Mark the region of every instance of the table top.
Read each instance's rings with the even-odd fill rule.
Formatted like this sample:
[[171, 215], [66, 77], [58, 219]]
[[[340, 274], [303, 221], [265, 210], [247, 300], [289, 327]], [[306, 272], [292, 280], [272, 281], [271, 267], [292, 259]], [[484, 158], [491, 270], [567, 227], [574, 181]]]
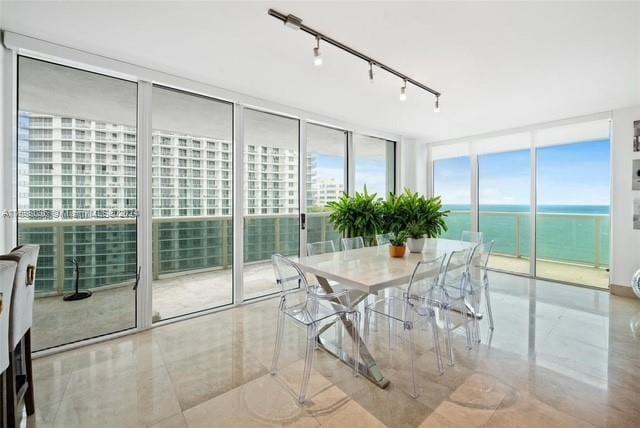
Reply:
[[304, 257], [301, 257], [297, 263], [303, 271], [337, 282], [344, 286], [357, 289], [368, 293], [374, 294], [383, 289], [408, 283], [417, 263], [421, 261], [428, 261], [456, 250], [467, 248], [472, 244], [468, 242], [444, 239], [426, 239], [424, 248], [422, 253], [409, 253], [408, 248], [404, 258], [394, 258], [389, 255], [388, 245], [351, 250]]

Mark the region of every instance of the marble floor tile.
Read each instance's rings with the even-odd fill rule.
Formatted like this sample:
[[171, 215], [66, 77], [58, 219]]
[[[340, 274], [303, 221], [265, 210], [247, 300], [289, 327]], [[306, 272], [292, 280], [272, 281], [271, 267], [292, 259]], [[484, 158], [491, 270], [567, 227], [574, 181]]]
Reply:
[[[367, 345], [390, 385], [382, 390], [362, 376], [354, 377], [352, 369], [321, 349], [315, 350], [309, 399], [302, 406], [297, 400], [302, 374], [307, 332], [288, 322], [286, 326], [277, 374], [269, 374], [274, 346], [278, 298], [262, 301], [212, 314], [161, 326], [140, 333], [33, 360], [37, 414], [24, 420], [26, 426], [51, 427], [252, 427], [384, 426], [393, 427], [636, 427], [640, 418], [640, 300], [611, 296], [604, 292], [491, 272], [492, 302], [496, 328], [491, 332], [485, 317], [481, 322], [481, 343], [468, 350], [463, 328], [453, 331], [452, 342], [456, 365], [448, 366], [442, 333], [440, 338], [445, 370], [441, 375], [436, 368], [435, 343], [428, 328], [416, 328], [415, 376], [419, 397], [413, 398], [410, 346], [400, 325], [389, 330], [387, 320], [374, 318]], [[334, 329], [326, 332], [326, 340], [333, 340]]]

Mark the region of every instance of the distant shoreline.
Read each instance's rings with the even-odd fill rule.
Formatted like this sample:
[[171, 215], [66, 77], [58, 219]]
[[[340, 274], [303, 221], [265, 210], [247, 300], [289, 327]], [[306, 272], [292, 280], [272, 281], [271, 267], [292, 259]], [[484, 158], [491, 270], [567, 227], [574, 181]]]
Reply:
[[[538, 213], [551, 213], [574, 214], [610, 214], [610, 205], [538, 205]], [[530, 212], [531, 208], [527, 205], [489, 204], [480, 204], [480, 212]], [[470, 205], [458, 204], [451, 204], [445, 205], [442, 208], [453, 211], [470, 211]]]

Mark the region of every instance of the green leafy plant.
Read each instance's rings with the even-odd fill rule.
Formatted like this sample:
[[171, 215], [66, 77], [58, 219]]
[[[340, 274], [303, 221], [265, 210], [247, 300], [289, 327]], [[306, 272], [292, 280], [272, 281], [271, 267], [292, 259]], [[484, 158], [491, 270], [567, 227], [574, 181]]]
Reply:
[[407, 240], [408, 234], [404, 231], [400, 231], [400, 232], [396, 234], [393, 238], [390, 239], [390, 245], [395, 246], [404, 246]]
[[407, 226], [406, 231], [408, 237], [412, 239], [419, 239], [423, 238], [425, 234], [426, 234], [424, 225], [416, 222], [417, 223], [411, 223]]
[[443, 210], [440, 197], [425, 198], [425, 197], [406, 188], [405, 191], [399, 195], [391, 195], [387, 201], [382, 202], [381, 210], [382, 218], [382, 227], [385, 232], [392, 232], [396, 234], [402, 231], [407, 231], [410, 224], [416, 230], [418, 226], [422, 229], [421, 238], [424, 234], [431, 239], [438, 236], [447, 230], [445, 219], [449, 212], [448, 210]]
[[381, 213], [382, 199], [377, 197], [377, 193], [369, 194], [365, 186], [363, 193], [356, 192], [352, 198], [345, 193], [336, 201], [329, 202], [327, 205], [329, 212], [329, 221], [333, 226], [337, 232], [348, 238], [353, 237], [362, 236], [366, 244], [370, 244], [375, 238], [375, 234], [382, 232], [382, 217]]

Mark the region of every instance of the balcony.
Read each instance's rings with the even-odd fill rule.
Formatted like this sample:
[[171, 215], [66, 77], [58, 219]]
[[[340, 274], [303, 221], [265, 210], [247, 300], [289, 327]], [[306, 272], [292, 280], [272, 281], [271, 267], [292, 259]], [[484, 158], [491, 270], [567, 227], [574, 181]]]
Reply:
[[[137, 269], [136, 252], [136, 225], [133, 219], [79, 219], [75, 220], [20, 221], [20, 243], [37, 243], [41, 246], [36, 287], [36, 301], [34, 313], [34, 348], [40, 349], [132, 327], [135, 321], [135, 296], [132, 290]], [[156, 218], [153, 222], [152, 285], [154, 318], [165, 319], [191, 312], [226, 305], [232, 302], [232, 216], [204, 216]], [[553, 214], [539, 214], [539, 234], [546, 241], [539, 247], [538, 276], [601, 287], [608, 286], [608, 216], [572, 216]], [[289, 256], [298, 254], [298, 217], [294, 215], [245, 215], [244, 270], [244, 294], [247, 299], [275, 292], [269, 259], [275, 251]], [[496, 240], [495, 254], [489, 262], [492, 268], [521, 273], [529, 273], [529, 215], [525, 213], [483, 213], [481, 217], [481, 225], [485, 231], [493, 224], [496, 229], [487, 231], [487, 238]], [[313, 213], [308, 216], [308, 242], [339, 239], [330, 224], [326, 213]], [[63, 302], [61, 296], [73, 290], [73, 268], [69, 261], [72, 256], [78, 257], [81, 265], [81, 288], [94, 291], [92, 298], [78, 302]], [[459, 238], [462, 230], [469, 229], [470, 216], [469, 212], [452, 212], [449, 218], [450, 228], [445, 237]]]
[[[36, 243], [40, 245], [33, 335], [34, 349], [42, 349], [133, 327], [135, 320], [135, 296], [133, 290], [137, 268], [136, 253], [136, 225], [133, 219], [75, 219], [69, 220], [20, 221], [20, 243]], [[232, 216], [219, 217], [174, 217], [153, 219], [153, 309], [155, 318], [166, 319], [187, 313], [229, 304], [232, 300]], [[275, 292], [270, 259], [274, 251], [290, 256], [298, 253], [298, 217], [294, 215], [275, 216], [245, 216], [244, 285], [245, 300]], [[308, 240], [315, 241], [339, 238], [328, 223], [326, 214], [312, 214], [308, 220]], [[92, 298], [77, 302], [64, 302], [60, 296], [70, 293], [74, 286], [74, 271], [69, 259], [76, 255], [81, 265], [81, 288], [93, 290]]]
[[[536, 273], [538, 277], [608, 289], [609, 283], [609, 238], [610, 222], [609, 215], [599, 214], [571, 214], [537, 213], [537, 262]], [[494, 269], [525, 274], [530, 272], [530, 225], [531, 213], [512, 212], [493, 212], [481, 211], [479, 219], [480, 229], [485, 235], [485, 240], [495, 240], [494, 251], [488, 265]], [[459, 239], [463, 230], [471, 230], [471, 213], [467, 211], [452, 211], [447, 220], [450, 229], [442, 237], [453, 239]]]

